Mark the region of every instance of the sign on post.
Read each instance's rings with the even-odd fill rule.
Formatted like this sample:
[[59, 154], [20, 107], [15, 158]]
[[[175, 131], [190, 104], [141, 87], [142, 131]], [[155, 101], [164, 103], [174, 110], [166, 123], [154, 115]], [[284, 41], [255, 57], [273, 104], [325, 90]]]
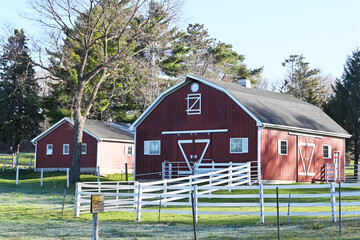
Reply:
[[104, 195], [91, 195], [91, 210], [90, 208], [91, 213], [103, 213], [104, 211]]
[[99, 224], [98, 219], [98, 213], [103, 213], [104, 211], [104, 195], [91, 195], [91, 208], [90, 210], [93, 215], [93, 240], [98, 240], [99, 238], [99, 232], [98, 228]]

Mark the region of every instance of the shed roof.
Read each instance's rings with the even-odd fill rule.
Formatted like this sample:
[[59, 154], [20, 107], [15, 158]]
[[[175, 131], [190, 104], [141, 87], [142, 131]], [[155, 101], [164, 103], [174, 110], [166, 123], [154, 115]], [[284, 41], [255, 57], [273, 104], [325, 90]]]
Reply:
[[[98, 140], [107, 141], [115, 141], [130, 142], [134, 142], [134, 134], [129, 131], [129, 127], [125, 124], [108, 122], [97, 120], [92, 120], [86, 119], [84, 126], [84, 131]], [[41, 139], [65, 122], [69, 122], [69, 123], [73, 124], [73, 119], [65, 117], [59, 121], [49, 128], [30, 141], [34, 143]]]
[[129, 130], [134, 130], [153, 109], [168, 95], [180, 88], [194, 81], [197, 81], [215, 88], [225, 93], [231, 98], [242, 108], [256, 121], [258, 126], [306, 133], [311, 134], [315, 134], [347, 138], [351, 136], [340, 126], [319, 108], [313, 105], [300, 100], [289, 95], [258, 89], [244, 87], [238, 84], [201, 78], [196, 76], [188, 75], [184, 80], [161, 94], [149, 107], [134, 123]]

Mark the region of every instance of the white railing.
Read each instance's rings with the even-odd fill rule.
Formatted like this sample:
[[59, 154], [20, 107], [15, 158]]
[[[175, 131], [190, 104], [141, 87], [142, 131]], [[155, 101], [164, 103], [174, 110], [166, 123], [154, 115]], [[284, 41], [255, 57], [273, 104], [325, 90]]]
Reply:
[[[131, 183], [121, 184], [117, 182], [95, 183], [78, 183], [76, 191], [76, 206], [75, 210], [77, 216], [81, 213], [89, 212], [90, 206], [90, 195], [95, 194], [101, 194], [105, 195], [105, 211], [119, 211], [136, 212], [136, 216], [137, 220], [141, 220], [141, 213], [156, 213], [160, 214], [160, 208], [162, 213], [177, 214], [192, 214], [191, 207], [190, 194], [193, 193], [194, 199], [195, 219], [199, 215], [205, 214], [224, 215], [259, 215], [261, 224], [265, 222], [265, 216], [276, 216], [276, 195], [274, 190], [278, 187], [280, 190], [279, 198], [284, 200], [280, 204], [280, 216], [331, 216], [334, 222], [337, 218], [337, 208], [340, 204], [335, 200], [339, 193], [336, 191], [337, 183], [323, 184], [293, 185], [276, 185], [241, 186], [234, 183], [226, 185], [214, 183], [212, 185], [208, 184], [204, 184], [203, 180], [192, 179], [190, 182], [185, 182], [181, 184], [172, 180], [157, 181], [154, 183]], [[360, 215], [360, 211], [358, 211], [360, 192], [360, 183], [346, 183], [342, 185], [342, 206], [351, 207], [355, 207], [353, 211], [342, 211], [342, 216], [351, 215]], [[301, 189], [304, 193], [300, 194], [294, 194], [290, 191]], [[236, 191], [231, 194], [226, 193], [228, 191]], [[205, 185], [195, 185], [201, 182]], [[264, 194], [264, 189], [268, 192]], [[224, 199], [224, 201], [219, 201], [219, 199]], [[320, 190], [314, 192], [314, 189]], [[305, 192], [309, 189], [309, 193]]]
[[360, 165], [351, 164], [347, 164], [343, 165], [343, 164], [338, 165], [330, 164], [326, 164], [325, 174], [326, 176], [326, 182], [339, 182], [340, 178], [342, 182], [360, 182]]
[[162, 179], [170, 179], [182, 177], [192, 175], [207, 173], [225, 169], [230, 168], [241, 166], [246, 166], [250, 164], [251, 183], [259, 183], [258, 174], [257, 162], [237, 163], [230, 162], [228, 163], [216, 163], [211, 159], [202, 159], [201, 163], [197, 162], [189, 162], [192, 169], [190, 170], [186, 162], [182, 161], [183, 162], [172, 162], [167, 160], [162, 163]]

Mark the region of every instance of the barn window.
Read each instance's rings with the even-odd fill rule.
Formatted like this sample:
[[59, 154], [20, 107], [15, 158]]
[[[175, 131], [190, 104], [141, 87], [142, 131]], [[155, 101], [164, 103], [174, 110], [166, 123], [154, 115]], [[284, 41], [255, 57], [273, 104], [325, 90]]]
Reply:
[[70, 148], [69, 144], [63, 144], [63, 155], [69, 155], [70, 149]]
[[82, 143], [81, 148], [81, 154], [86, 154], [87, 152], [87, 144], [86, 143]]
[[144, 141], [144, 155], [160, 155], [160, 140], [153, 140], [151, 141]]
[[329, 145], [323, 145], [323, 158], [330, 159], [331, 159], [331, 146]]
[[128, 155], [133, 155], [133, 146], [125, 146], [125, 154]]
[[47, 144], [46, 147], [46, 155], [53, 155], [53, 144]]
[[188, 94], [187, 98], [187, 110], [186, 110], [188, 115], [196, 115], [201, 114], [201, 94]]
[[248, 153], [248, 138], [230, 138], [230, 153]]
[[286, 140], [278, 140], [278, 154], [283, 155], [287, 155], [288, 153], [288, 144]]

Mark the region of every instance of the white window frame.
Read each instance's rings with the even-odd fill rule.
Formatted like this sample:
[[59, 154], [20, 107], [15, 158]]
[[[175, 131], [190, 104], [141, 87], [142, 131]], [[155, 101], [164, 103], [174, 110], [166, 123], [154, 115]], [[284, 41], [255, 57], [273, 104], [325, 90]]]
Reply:
[[[200, 115], [201, 113], [201, 94], [199, 93], [195, 93], [197, 94], [188, 94], [186, 100], [187, 98], [187, 109], [186, 111], [188, 115]], [[197, 104], [197, 102], [199, 107], [198, 108], [194, 108]], [[192, 99], [193, 101], [193, 102], [191, 101]]]
[[[278, 142], [278, 154], [281, 155], [288, 155], [288, 141], [286, 140], [279, 139]], [[282, 153], [281, 148], [281, 143], [284, 142], [286, 143], [286, 153]]]
[[[230, 138], [230, 152], [231, 154], [235, 154], [248, 153], [248, 138]], [[235, 152], [237, 151], [232, 151], [231, 145], [232, 147], [232, 141], [234, 141], [235, 140], [241, 140], [241, 151]]]
[[[69, 155], [70, 151], [70, 144], [63, 144], [63, 155]], [[67, 145], [68, 149], [68, 152], [65, 151]]]
[[[133, 155], [134, 153], [133, 154], [134, 149], [133, 146], [128, 145], [126, 146], [125, 147], [125, 154], [128, 155]], [[129, 154], [129, 149], [131, 149], [131, 151]]]
[[[47, 144], [46, 147], [46, 155], [53, 155], [53, 144]], [[51, 152], [49, 148], [49, 147], [51, 146]]]
[[[81, 148], [81, 154], [83, 155], [87, 154], [87, 143], [82, 143]], [[83, 151], [83, 145], [85, 147], [85, 151]]]
[[[324, 144], [323, 147], [323, 158], [326, 159], [331, 159], [332, 157], [331, 158], [332, 154], [332, 150], [331, 145]], [[325, 157], [324, 152], [324, 147], [328, 147], [328, 155], [329, 156]]]
[[[144, 155], [160, 155], [161, 153], [161, 141], [159, 140], [147, 140], [145, 141], [144, 142]], [[155, 143], [154, 142], [158, 143], [159, 147], [158, 151], [155, 153], [151, 153], [151, 143]]]

